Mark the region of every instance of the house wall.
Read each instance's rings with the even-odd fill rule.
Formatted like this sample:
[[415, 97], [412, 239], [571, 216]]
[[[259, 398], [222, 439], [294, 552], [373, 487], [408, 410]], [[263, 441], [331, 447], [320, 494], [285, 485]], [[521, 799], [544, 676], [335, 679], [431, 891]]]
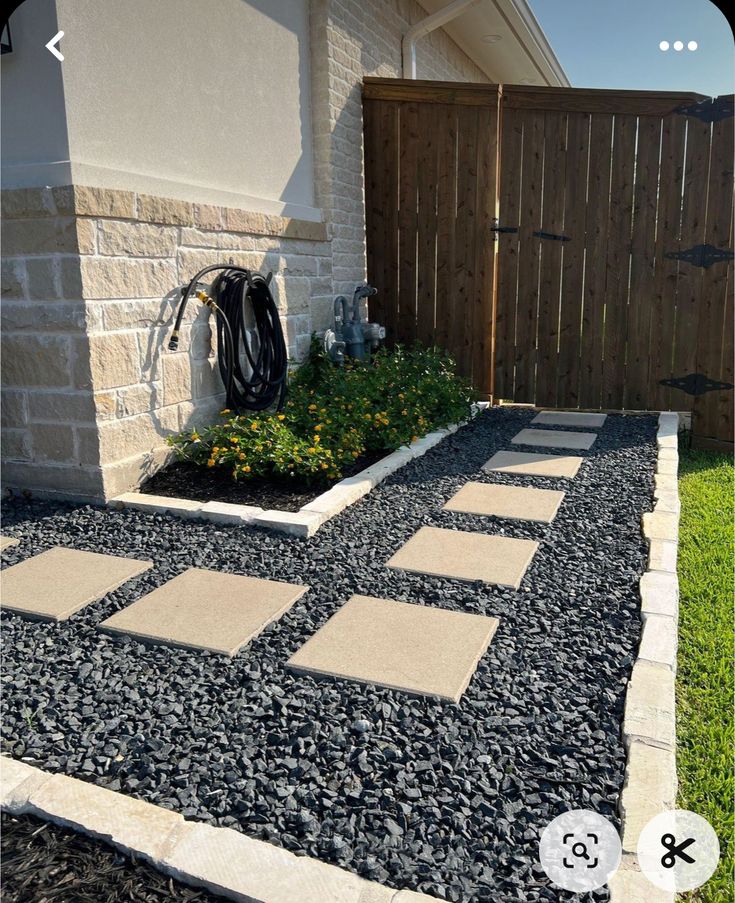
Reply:
[[[191, 301], [177, 353], [168, 352], [167, 345], [180, 296], [177, 289], [208, 263], [228, 262], [275, 274], [273, 285], [292, 360], [304, 357], [312, 331], [323, 331], [331, 322], [334, 296], [352, 292], [365, 275], [365, 257], [360, 84], [364, 75], [400, 76], [402, 34], [426, 14], [414, 0], [310, 0], [309, 92], [314, 166], [313, 191], [324, 222], [263, 212], [263, 207], [210, 203], [212, 196], [194, 184], [178, 194], [151, 193], [144, 177], [138, 185], [84, 184], [92, 169], [78, 169], [75, 187], [23, 188], [3, 192], [3, 250], [4, 434], [3, 479], [6, 486], [91, 498], [110, 497], [134, 487], [167, 458], [167, 434], [214, 420], [223, 402], [209, 311]], [[483, 74], [441, 30], [418, 43], [418, 77], [485, 82]], [[90, 148], [87, 161], [104, 152], [105, 169], [113, 169], [115, 142], [108, 133], [101, 147], [72, 111], [68, 117], [72, 148]], [[270, 157], [289, 154], [285, 132], [283, 141], [259, 138], [256, 158], [268, 169]], [[64, 82], [67, 110], [76, 109], [75, 93], [92, 102], [74, 73]], [[213, 137], [236, 153], [239, 136], [223, 131]], [[173, 53], [181, 32], [159, 35]], [[119, 130], [125, 144], [135, 140], [130, 122]], [[158, 173], [167, 173], [167, 158], [152, 157]], [[76, 4], [58, 0], [61, 15], [71, 15]], [[268, 98], [273, 110], [281, 111], [277, 89]], [[221, 93], [221, 81], [201, 89]], [[256, 4], [258, 17], [271, 4]], [[200, 9], [200, 0], [184, 0]]]

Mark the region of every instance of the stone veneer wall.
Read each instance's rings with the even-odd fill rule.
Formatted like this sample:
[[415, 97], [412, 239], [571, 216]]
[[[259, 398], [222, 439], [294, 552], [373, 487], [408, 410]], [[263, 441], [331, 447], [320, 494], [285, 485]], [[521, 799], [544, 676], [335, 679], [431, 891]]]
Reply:
[[[364, 75], [400, 76], [402, 34], [427, 14], [414, 0], [311, 0], [311, 68], [316, 190], [326, 225], [90, 186], [18, 189], [3, 193], [2, 347], [3, 485], [97, 500], [114, 496], [135, 486], [167, 458], [166, 434], [213, 420], [222, 404], [209, 312], [196, 303], [190, 303], [177, 354], [166, 351], [179, 296], [174, 290], [208, 263], [227, 262], [274, 273], [274, 293], [282, 314], [290, 358], [302, 359], [312, 331], [323, 331], [331, 322], [334, 295], [351, 292], [365, 274], [365, 246], [360, 83]], [[418, 43], [418, 77], [450, 80], [487, 81], [486, 77], [440, 29]]]

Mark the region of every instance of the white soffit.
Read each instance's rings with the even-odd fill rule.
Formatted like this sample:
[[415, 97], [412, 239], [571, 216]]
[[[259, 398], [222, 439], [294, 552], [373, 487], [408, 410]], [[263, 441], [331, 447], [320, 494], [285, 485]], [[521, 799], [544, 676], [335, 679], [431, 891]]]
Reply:
[[[444, 29], [493, 82], [500, 83], [557, 86], [570, 86], [569, 80], [531, 9], [524, 0], [480, 0], [446, 25]], [[418, 0], [430, 15], [445, 6], [449, 0]], [[501, 37], [492, 43], [484, 39], [487, 35]], [[419, 54], [422, 42], [418, 42]]]

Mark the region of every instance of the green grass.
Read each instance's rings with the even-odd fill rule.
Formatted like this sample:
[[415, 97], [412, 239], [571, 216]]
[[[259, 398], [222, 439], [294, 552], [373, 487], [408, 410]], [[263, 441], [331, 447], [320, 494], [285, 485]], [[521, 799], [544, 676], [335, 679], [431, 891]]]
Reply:
[[723, 854], [718, 870], [706, 885], [685, 897], [698, 903], [733, 903], [734, 777], [735, 738], [733, 712], [734, 679], [733, 648], [735, 637], [733, 617], [733, 462], [729, 456], [710, 452], [685, 451], [681, 453], [679, 486], [682, 505], [678, 572], [680, 583], [680, 634], [677, 678], [679, 806], [697, 812], [708, 819], [718, 834]]

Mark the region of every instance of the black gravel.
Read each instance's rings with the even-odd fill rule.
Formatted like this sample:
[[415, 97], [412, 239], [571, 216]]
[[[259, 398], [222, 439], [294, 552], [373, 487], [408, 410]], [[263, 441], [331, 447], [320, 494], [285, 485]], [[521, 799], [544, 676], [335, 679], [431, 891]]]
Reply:
[[[208, 468], [188, 462], [176, 462], [146, 479], [141, 488], [141, 492], [150, 494], [191, 499], [204, 502], [217, 501], [290, 511], [297, 511], [336, 483], [338, 479], [316, 481], [309, 484], [302, 480], [278, 480], [261, 477], [234, 480], [231, 475], [231, 468], [220, 467]], [[363, 454], [352, 464], [343, 468], [341, 479], [357, 473], [385, 457], [390, 452], [380, 451]]]
[[105, 844], [29, 815], [17, 816], [2, 814], [0, 835], [3, 871], [2, 903], [172, 903], [223, 903], [224, 898], [201, 889], [190, 888], [162, 874], [143, 861], [123, 855]]
[[[533, 418], [529, 410], [493, 409], [391, 477], [307, 541], [259, 530], [186, 522], [167, 516], [14, 500], [6, 505], [3, 532], [23, 541], [2, 556], [8, 565], [57, 544], [153, 559], [156, 567], [60, 625], [39, 623], [5, 612], [5, 751], [15, 757], [131, 794], [212, 824], [226, 825], [300, 853], [307, 853], [390, 886], [411, 888], [452, 901], [605, 900], [607, 890], [576, 897], [550, 886], [537, 862], [538, 835], [545, 824], [568, 808], [592, 808], [617, 823], [616, 806], [622, 786], [625, 758], [620, 732], [625, 688], [640, 633], [637, 583], [646, 561], [639, 517], [651, 508], [656, 428], [654, 417], [610, 416], [576, 478], [570, 482], [484, 474], [480, 465]], [[354, 592], [497, 616], [501, 623], [459, 706], [400, 692], [290, 674], [284, 662]], [[99, 622], [192, 565], [310, 584], [312, 591], [233, 659], [106, 636], [95, 629]], [[541, 545], [518, 591], [388, 570], [383, 564], [423, 524], [539, 539]], [[441, 512], [440, 507], [467, 479], [566, 489], [567, 495], [551, 526]]]

